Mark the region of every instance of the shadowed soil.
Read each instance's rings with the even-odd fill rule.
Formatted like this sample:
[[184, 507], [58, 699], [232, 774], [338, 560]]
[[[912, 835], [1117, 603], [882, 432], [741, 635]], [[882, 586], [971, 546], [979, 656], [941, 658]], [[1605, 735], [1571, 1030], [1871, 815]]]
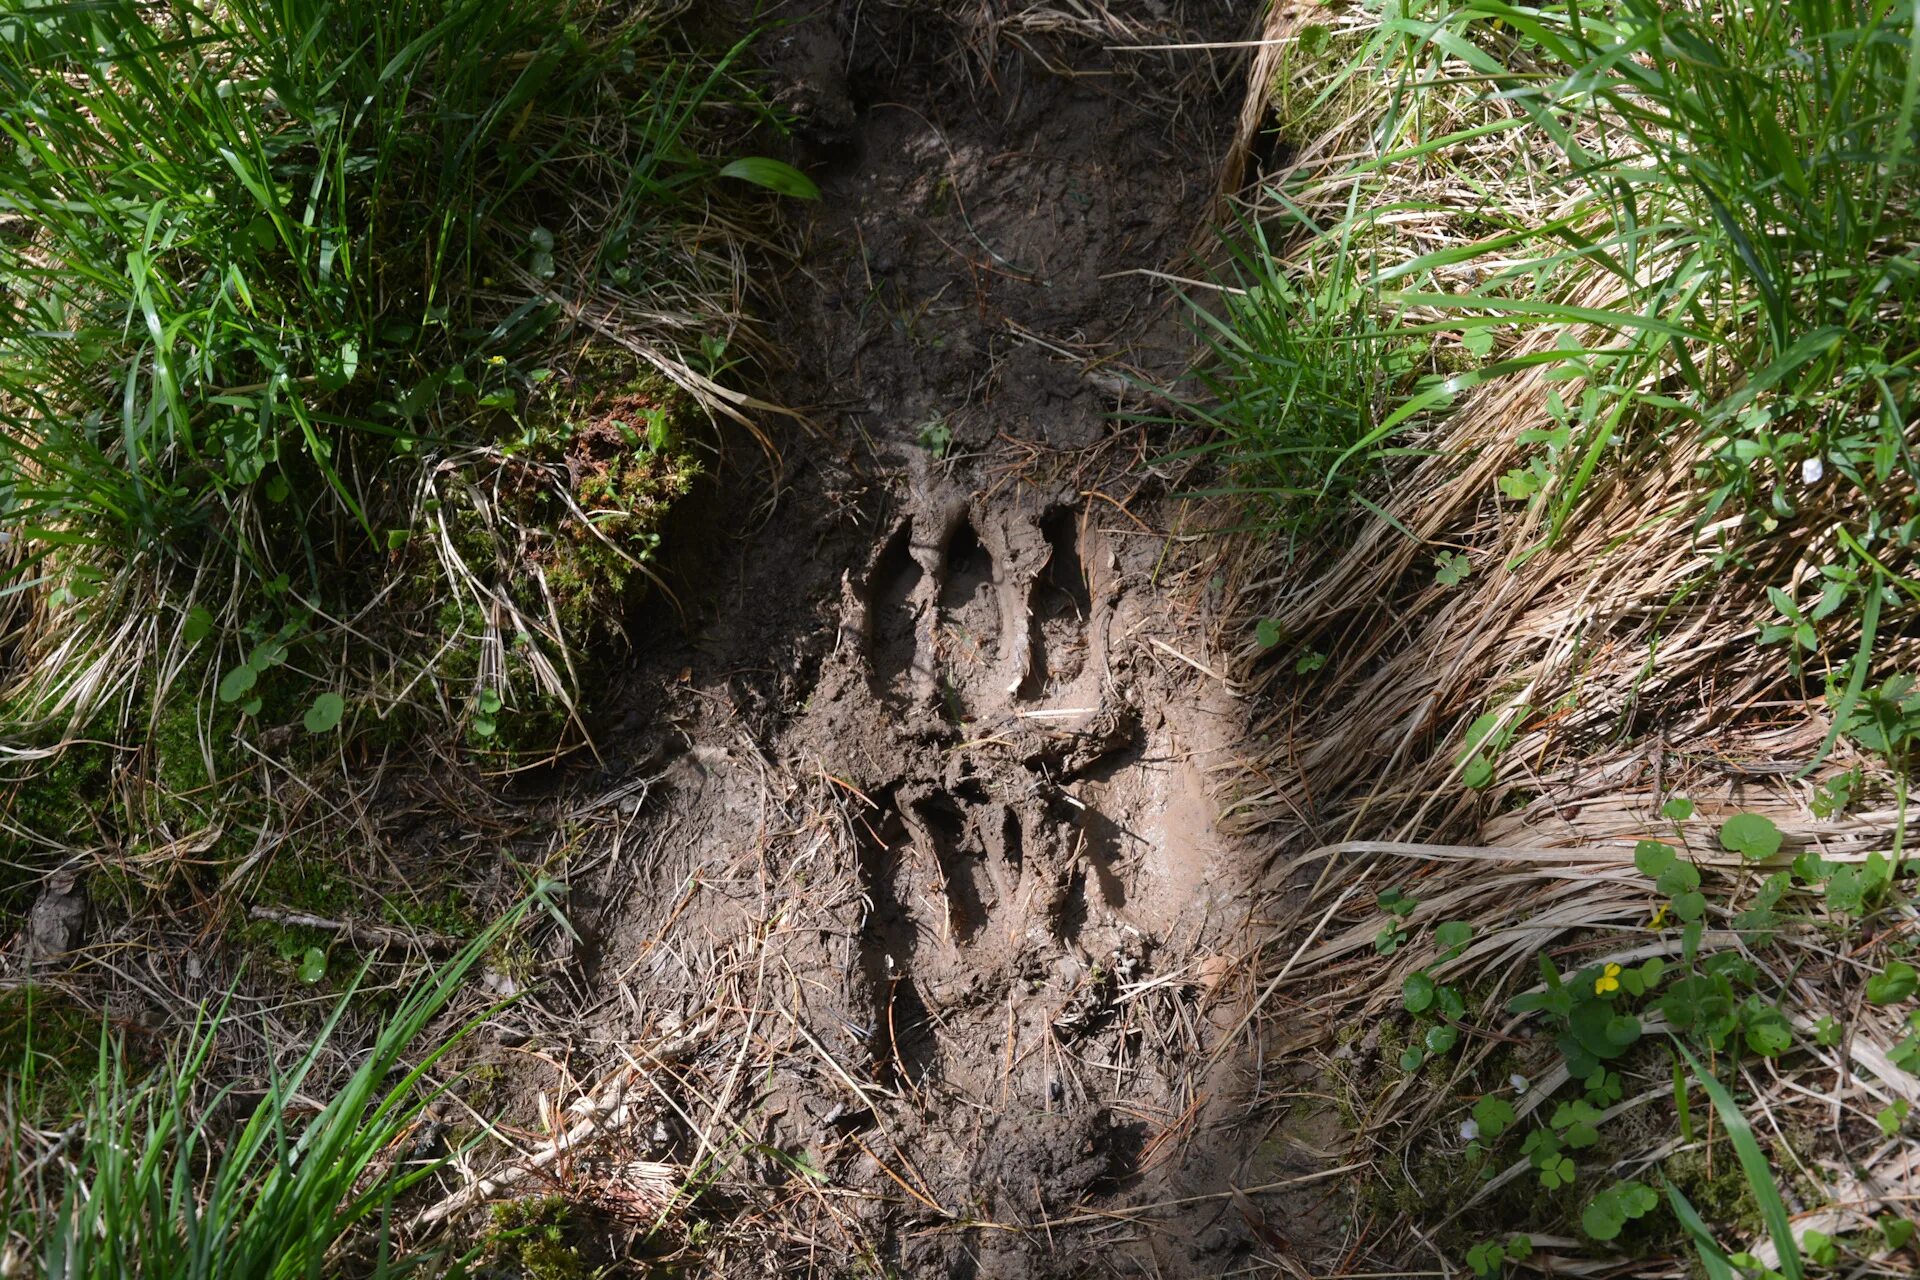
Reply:
[[[598, 903], [584, 1035], [603, 1049], [699, 1039], [699, 1066], [678, 1066], [649, 1157], [689, 1161], [729, 1148], [776, 1194], [767, 1268], [923, 1276], [1206, 1275], [1287, 1267], [1317, 1236], [1318, 1185], [1281, 1187], [1324, 1163], [1288, 1139], [1242, 1027], [1252, 994], [1243, 963], [1262, 936], [1248, 906], [1264, 857], [1215, 831], [1216, 787], [1235, 770], [1245, 715], [1209, 663], [1210, 594], [1176, 502], [1142, 465], [1166, 447], [1121, 414], [1153, 407], [1134, 388], [1179, 377], [1191, 343], [1180, 305], [1157, 272], [1178, 268], [1209, 211], [1215, 161], [1241, 88], [1207, 53], [1112, 53], [1101, 30], [956, 27], [933, 15], [848, 3], [798, 15], [764, 49], [825, 193], [772, 332], [792, 362], [782, 398], [810, 408], [814, 432], [793, 434], [770, 486], [745, 476], [703, 499], [724, 549], [679, 577], [690, 633], [640, 660], [625, 685], [628, 762], [658, 762], [644, 804], [605, 818], [591, 839], [613, 843], [578, 900]], [[1231, 40], [1243, 34], [1253, 6], [1193, 4], [1157, 24], [1164, 40]], [[837, 1258], [809, 1256], [796, 1231]]]

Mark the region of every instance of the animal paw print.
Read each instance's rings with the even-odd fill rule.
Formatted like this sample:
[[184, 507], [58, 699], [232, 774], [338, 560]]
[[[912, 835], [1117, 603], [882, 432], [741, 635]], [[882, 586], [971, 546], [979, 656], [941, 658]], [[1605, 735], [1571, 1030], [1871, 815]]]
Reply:
[[973, 779], [950, 790], [924, 783], [906, 782], [881, 797], [881, 817], [869, 825], [861, 856], [862, 884], [870, 906], [861, 935], [862, 962], [875, 1032], [871, 1045], [877, 1067], [894, 1076], [917, 1081], [938, 1058], [936, 1028], [943, 1018], [966, 1017], [993, 1006], [1022, 979], [1042, 977], [1075, 952], [1091, 919], [1110, 919], [1124, 904], [1124, 892], [1099, 848], [1088, 843], [1096, 827], [1035, 796], [1010, 804]]
[[951, 724], [978, 723], [1024, 712], [1037, 719], [1073, 717], [1073, 707], [1049, 708], [1070, 693], [1090, 694], [1097, 705], [1106, 613], [1093, 591], [1083, 556], [1082, 512], [1064, 507], [1045, 513], [981, 509], [958, 497], [918, 501], [889, 536], [857, 600], [862, 612], [856, 627], [867, 644], [874, 692], [899, 709], [936, 710]]
[[[1076, 966], [1091, 923], [1107, 932], [1125, 906], [1125, 879], [1115, 870], [1119, 827], [1065, 788], [1131, 748], [1141, 727], [1131, 709], [1107, 695], [1105, 636], [1113, 610], [1092, 567], [1082, 512], [1068, 507], [1031, 509], [974, 502], [959, 494], [923, 489], [891, 531], [869, 571], [849, 596], [847, 629], [860, 639], [877, 740], [867, 750], [886, 780], [872, 790], [859, 855], [865, 906], [858, 951], [873, 1066], [886, 1079], [918, 1085], [943, 1058], [942, 1037], [981, 1033], [983, 1018], [1004, 1018], [1008, 999], [1027, 999]], [[1029, 1032], [1053, 1021], [1030, 1010], [1021, 1016]]]

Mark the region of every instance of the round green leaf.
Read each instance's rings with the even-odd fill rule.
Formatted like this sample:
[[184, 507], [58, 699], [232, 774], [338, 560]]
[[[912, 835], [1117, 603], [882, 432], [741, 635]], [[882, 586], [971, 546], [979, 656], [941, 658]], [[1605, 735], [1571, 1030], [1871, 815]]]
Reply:
[[1870, 977], [1866, 984], [1866, 995], [1871, 1004], [1882, 1005], [1896, 1003], [1911, 996], [1920, 985], [1920, 976], [1913, 966], [1903, 961], [1896, 960], [1890, 962], [1882, 973]]
[[1748, 1045], [1754, 1052], [1764, 1057], [1776, 1057], [1788, 1050], [1792, 1044], [1791, 1030], [1784, 1017], [1776, 1010], [1756, 1017], [1749, 1021], [1745, 1029], [1745, 1038]]
[[1425, 1061], [1425, 1053], [1419, 1047], [1411, 1047], [1402, 1053], [1400, 1060], [1400, 1066], [1404, 1071], [1411, 1072], [1418, 1069]]
[[1834, 869], [1827, 880], [1824, 891], [1826, 902], [1830, 911], [1851, 915], [1863, 914], [1867, 901], [1866, 887], [1858, 873], [1851, 867], [1842, 866]]
[[1441, 1024], [1429, 1028], [1425, 1037], [1425, 1046], [1429, 1052], [1438, 1055], [1450, 1052], [1458, 1042], [1459, 1034], [1457, 1029], [1449, 1024]]
[[1255, 629], [1255, 641], [1262, 649], [1268, 649], [1278, 645], [1283, 637], [1282, 629], [1277, 619], [1263, 618], [1257, 623]]
[[252, 665], [243, 664], [229, 671], [221, 680], [218, 687], [218, 697], [222, 703], [231, 703], [238, 701], [253, 689], [258, 681], [259, 672]]
[[1700, 871], [1690, 862], [1676, 860], [1657, 877], [1656, 887], [1660, 892], [1672, 895], [1699, 889], [1701, 882]]
[[1674, 864], [1676, 857], [1674, 849], [1669, 845], [1658, 841], [1642, 840], [1635, 845], [1634, 860], [1636, 867], [1644, 875], [1657, 878]]
[[1607, 1040], [1617, 1046], [1623, 1047], [1633, 1044], [1641, 1037], [1642, 1029], [1640, 1022], [1636, 1018], [1626, 1015], [1612, 1017], [1606, 1024], [1605, 1033]]
[[304, 983], [311, 985], [316, 984], [324, 978], [327, 970], [327, 960], [325, 952], [316, 947], [310, 947], [305, 951], [298, 972], [299, 979]]
[[319, 694], [305, 714], [302, 722], [309, 733], [318, 734], [329, 732], [339, 725], [344, 711], [344, 698], [339, 694], [331, 691]]
[[1764, 816], [1753, 814], [1741, 814], [1729, 819], [1721, 828], [1720, 841], [1724, 848], [1749, 858], [1762, 859], [1770, 857], [1779, 851], [1782, 843], [1782, 835], [1776, 825]]
[[215, 620], [211, 612], [203, 606], [196, 605], [189, 610], [182, 625], [181, 638], [186, 645], [195, 645], [213, 631]]
[[1625, 1216], [1613, 1192], [1607, 1191], [1602, 1193], [1586, 1206], [1581, 1219], [1582, 1228], [1590, 1238], [1600, 1241], [1616, 1239], [1624, 1226]]
[[[1612, 1036], [1612, 1025], [1616, 1020], [1611, 1002], [1596, 998], [1583, 1000], [1575, 1006], [1569, 1017], [1568, 1029], [1577, 1047], [1597, 1062], [1617, 1057], [1625, 1046]], [[1586, 1075], [1594, 1068], [1590, 1066], [1586, 1071], [1576, 1071], [1576, 1075]]]
[[1433, 1004], [1436, 994], [1436, 983], [1425, 971], [1420, 971], [1408, 976], [1403, 983], [1403, 1006], [1408, 1012], [1417, 1014], [1423, 1012]]

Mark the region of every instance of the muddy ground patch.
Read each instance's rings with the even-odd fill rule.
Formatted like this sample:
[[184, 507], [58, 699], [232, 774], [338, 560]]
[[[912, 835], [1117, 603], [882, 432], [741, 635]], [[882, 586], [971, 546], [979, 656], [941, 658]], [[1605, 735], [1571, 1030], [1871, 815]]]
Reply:
[[793, 364], [781, 393], [811, 411], [815, 430], [792, 436], [772, 499], [739, 481], [713, 501], [740, 505], [730, 549], [684, 586], [697, 618], [685, 638], [650, 653], [626, 678], [635, 757], [655, 762], [643, 800], [589, 816], [592, 875], [577, 881], [595, 942], [576, 1023], [579, 1049], [654, 1095], [655, 1124], [634, 1154], [683, 1166], [729, 1153], [724, 1182], [759, 1218], [763, 1268], [963, 1276], [1258, 1273], [1317, 1248], [1324, 1155], [1294, 1140], [1247, 1031], [1246, 963], [1265, 934], [1249, 905], [1264, 855], [1216, 830], [1217, 786], [1237, 765], [1246, 716], [1212, 662], [1212, 595], [1200, 540], [1182, 534], [1183, 506], [1147, 463], [1166, 447], [1125, 413], [1153, 407], [1137, 388], [1179, 376], [1191, 337], [1162, 271], [1180, 265], [1210, 210], [1216, 161], [1242, 88], [1228, 54], [1115, 52], [1113, 44], [1233, 40], [1247, 29], [1252, 5], [1161, 6], [1138, 28], [1020, 18], [991, 23], [873, 5], [822, 6], [769, 37], [767, 51], [825, 194], [773, 330]]

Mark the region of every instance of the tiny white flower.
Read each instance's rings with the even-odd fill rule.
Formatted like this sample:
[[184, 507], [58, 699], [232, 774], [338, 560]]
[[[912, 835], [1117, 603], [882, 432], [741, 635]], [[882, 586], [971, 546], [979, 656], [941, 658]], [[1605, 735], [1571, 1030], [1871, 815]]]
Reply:
[[1801, 467], [1801, 477], [1803, 484], [1810, 486], [1818, 484], [1824, 478], [1824, 465], [1822, 459], [1816, 456], [1804, 460]]
[[1529, 1081], [1524, 1075], [1516, 1072], [1510, 1075], [1509, 1082], [1517, 1093], [1525, 1094], [1529, 1087]]
[[1462, 1139], [1468, 1141], [1476, 1140], [1479, 1136], [1479, 1127], [1476, 1120], [1470, 1118], [1462, 1122], [1459, 1132]]

